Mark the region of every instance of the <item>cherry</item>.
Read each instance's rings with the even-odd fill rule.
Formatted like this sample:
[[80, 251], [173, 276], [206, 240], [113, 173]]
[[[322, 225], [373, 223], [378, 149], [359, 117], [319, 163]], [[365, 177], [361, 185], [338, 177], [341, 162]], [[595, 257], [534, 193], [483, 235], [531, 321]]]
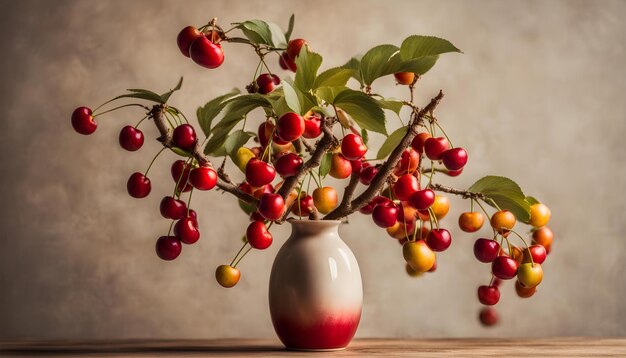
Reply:
[[276, 75], [266, 73], [258, 76], [256, 80], [256, 84], [258, 85], [258, 93], [267, 94], [273, 91], [280, 83], [280, 78]]
[[391, 237], [399, 240], [404, 238], [410, 237], [413, 235], [415, 227], [415, 221], [410, 220], [406, 222], [400, 219], [392, 226], [385, 229]]
[[198, 224], [196, 219], [190, 216], [186, 216], [177, 221], [174, 227], [174, 233], [179, 240], [186, 244], [192, 244], [198, 241], [200, 237], [200, 233], [198, 229]]
[[266, 225], [261, 221], [255, 221], [250, 223], [246, 231], [246, 237], [251, 247], [261, 250], [268, 248], [272, 244], [273, 238], [271, 234], [267, 229]]
[[187, 57], [190, 57], [190, 47], [194, 40], [204, 35], [193, 26], [187, 26], [180, 31], [177, 37], [177, 44], [182, 54]]
[[423, 240], [418, 240], [416, 241], [409, 241], [403, 244], [403, 256], [405, 260], [411, 267], [414, 271], [421, 272], [427, 272], [432, 268], [436, 260], [436, 255]]
[[186, 205], [183, 201], [176, 199], [170, 196], [165, 196], [161, 201], [160, 205], [160, 209], [161, 215], [165, 218], [177, 220], [185, 216], [187, 210]]
[[224, 61], [224, 53], [220, 44], [216, 44], [212, 42], [206, 36], [202, 36], [195, 39], [190, 46], [189, 51], [191, 59], [197, 64], [206, 68], [213, 69], [219, 67]]
[[173, 142], [175, 146], [180, 148], [184, 150], [189, 150], [193, 148], [196, 143], [197, 139], [196, 134], [194, 129], [191, 125], [187, 124], [182, 124], [175, 128], [173, 134]]
[[522, 251], [519, 247], [515, 246], [511, 246], [511, 251], [509, 255], [512, 258], [520, 264], [521, 264], [523, 259], [523, 255]]
[[311, 139], [316, 138], [322, 133], [321, 127], [322, 123], [321, 118], [317, 115], [312, 115], [310, 116], [305, 116], [305, 129], [302, 135], [305, 138]]
[[412, 194], [416, 193], [419, 189], [419, 182], [417, 178], [411, 174], [405, 174], [400, 176], [396, 182], [393, 187], [394, 194], [397, 199], [403, 201], [407, 201]]
[[347, 159], [340, 153], [333, 153], [331, 160], [331, 165], [329, 174], [333, 177], [339, 179], [344, 179], [350, 176], [352, 172], [352, 166], [351, 162]]
[[129, 178], [127, 182], [127, 190], [130, 196], [136, 198], [142, 198], [147, 197], [151, 190], [151, 183], [149, 179], [143, 174], [138, 172], [134, 172]]
[[445, 167], [449, 170], [459, 170], [463, 168], [466, 164], [468, 160], [468, 155], [466, 150], [462, 148], [458, 147], [451, 149], [447, 150], [442, 154], [441, 158]]
[[305, 127], [305, 122], [303, 117], [293, 112], [288, 112], [279, 118], [276, 125], [276, 132], [278, 135], [278, 137], [284, 141], [289, 142], [293, 141], [297, 139], [304, 133]]
[[286, 52], [287, 54], [290, 58], [295, 60], [299, 54], [303, 46], [304, 45], [308, 43], [303, 39], [292, 39], [294, 40], [290, 40], [287, 46]]
[[359, 159], [360, 160], [352, 160], [350, 161], [352, 169], [351, 170], [352, 173], [356, 174], [360, 174], [363, 168], [365, 167], [365, 168], [369, 166], [370, 165], [366, 162], [363, 162], [363, 161]]
[[373, 209], [378, 205], [392, 205], [393, 203], [391, 200], [383, 196], [375, 196], [369, 203], [362, 207], [359, 211], [364, 214], [368, 215], [372, 213]]
[[398, 163], [394, 169], [394, 173], [396, 176], [400, 176], [404, 174], [410, 174], [416, 171], [419, 166], [420, 162], [420, 157], [419, 153], [412, 148], [407, 148], [402, 154], [401, 159]]
[[397, 205], [399, 209], [400, 209], [398, 213], [398, 221], [403, 222], [411, 223], [415, 223], [417, 216], [417, 210], [412, 207], [406, 201], [402, 201], [398, 204]]
[[498, 323], [499, 317], [498, 313], [497, 312], [494, 308], [490, 307], [485, 307], [480, 311], [479, 316], [480, 322], [485, 326], [492, 326]]
[[429, 233], [426, 239], [426, 242], [430, 248], [434, 251], [444, 251], [450, 247], [451, 243], [451, 235], [448, 230], [444, 229], [432, 229]]
[[535, 287], [540, 284], [543, 278], [543, 271], [540, 263], [532, 263], [528, 262], [520, 265], [517, 271], [517, 278], [521, 285], [528, 288]]
[[305, 217], [310, 215], [314, 211], [315, 207], [314, 198], [310, 195], [303, 195], [292, 207], [292, 212], [296, 215], [301, 217]]
[[492, 286], [499, 287], [500, 287], [503, 281], [501, 279], [494, 277], [492, 282]]
[[250, 221], [265, 221], [265, 218], [257, 211], [253, 211], [250, 215]]
[[536, 286], [534, 287], [525, 287], [517, 280], [516, 279], [515, 288], [516, 292], [519, 297], [523, 298], [527, 298], [533, 296], [536, 291]]
[[393, 203], [389, 205], [378, 205], [374, 208], [372, 212], [372, 216], [374, 223], [380, 227], [385, 228], [391, 227], [397, 222], [398, 218], [398, 209]]
[[478, 287], [478, 297], [481, 304], [488, 305], [495, 305], [499, 301], [500, 297], [500, 293], [498, 287], [494, 286], [489, 286], [483, 285]]
[[418, 277], [422, 276], [423, 272], [419, 272], [414, 270], [407, 262], [405, 265], [405, 270], [407, 274], [411, 277]]
[[493, 229], [495, 229], [498, 233], [503, 234], [507, 234], [514, 226], [516, 222], [516, 219], [513, 213], [507, 210], [501, 210], [494, 213], [491, 218], [490, 223]]
[[437, 268], [437, 262], [436, 257], [432, 267], [426, 272], [435, 272]]
[[535, 227], [542, 227], [548, 224], [551, 216], [551, 212], [549, 208], [545, 205], [540, 203], [537, 203], [530, 206], [530, 219], [529, 224]]
[[365, 185], [370, 185], [372, 181], [380, 169], [376, 166], [369, 166], [371, 167], [364, 168], [361, 173], [359, 179], [360, 182]]
[[341, 142], [341, 151], [344, 157], [350, 160], [357, 160], [363, 157], [367, 151], [367, 148], [363, 142], [362, 137], [353, 133], [349, 133], [343, 138]]
[[158, 257], [164, 260], [169, 261], [176, 259], [180, 254], [182, 250], [182, 245], [178, 238], [174, 236], [162, 236], [156, 241], [156, 245], [155, 247]]
[[189, 209], [188, 212], [187, 216], [197, 221], [197, 214], [195, 210], [191, 209]]
[[422, 154], [424, 150], [425, 143], [427, 139], [431, 138], [430, 134], [426, 132], [422, 132], [422, 133], [417, 134], [413, 139], [411, 143], [411, 147], [420, 154]]
[[484, 238], [480, 238], [475, 241], [473, 248], [473, 251], [475, 256], [480, 262], [487, 263], [493, 262], [498, 256], [500, 250], [500, 246], [498, 242], [494, 240]]
[[297, 68], [297, 66], [294, 59], [291, 58], [287, 53], [288, 52], [282, 52], [279, 59], [279, 64], [281, 68], [285, 70], [289, 70], [293, 72], [296, 72]]
[[460, 227], [462, 231], [471, 233], [479, 230], [483, 225], [484, 221], [484, 217], [482, 213], [478, 212], [465, 212], [460, 215], [458, 222]]
[[421, 189], [423, 190], [418, 190], [411, 194], [408, 200], [411, 206], [418, 210], [426, 210], [434, 204], [436, 196], [433, 190], [429, 189]]
[[253, 152], [253, 150], [245, 147], [241, 147], [239, 148], [238, 148], [234, 158], [233, 157], [233, 161], [242, 172], [245, 173], [245, 168], [249, 160], [258, 156]]
[[447, 170], [445, 174], [451, 177], [456, 177], [460, 175], [462, 173], [463, 169], [458, 169], [460, 170]]
[[253, 158], [248, 163], [246, 166], [246, 180], [254, 187], [261, 187], [272, 182], [274, 180], [276, 173], [274, 168], [269, 164], [259, 159]]
[[[258, 129], [258, 132], [257, 137], [262, 148], [265, 148], [268, 144], [270, 139], [274, 133], [275, 127], [272, 122], [268, 120], [261, 123]], [[260, 154], [255, 156], [260, 157]]]
[[215, 276], [217, 281], [222, 287], [226, 288], [230, 288], [236, 285], [240, 279], [240, 271], [236, 268], [229, 265], [220, 265], [216, 270]]
[[449, 211], [450, 206], [450, 202], [448, 198], [446, 196], [440, 195], [436, 195], [435, 200], [431, 208], [436, 218], [439, 220], [443, 219], [447, 214]]
[[533, 243], [539, 244], [545, 248], [547, 253], [549, 253], [553, 240], [553, 236], [554, 238], [553, 232], [549, 228], [545, 226], [535, 230], [532, 235]]
[[292, 153], [286, 153], [278, 158], [275, 163], [276, 172], [283, 177], [288, 177], [296, 175], [303, 163], [303, 159], [299, 155]]
[[337, 207], [338, 201], [338, 195], [336, 190], [332, 187], [327, 186], [325, 187], [318, 188], [313, 191], [313, 198], [315, 206], [320, 213], [324, 214], [328, 214]]
[[199, 167], [191, 170], [189, 177], [189, 183], [195, 188], [199, 190], [209, 190], [213, 189], [216, 185], [218, 180], [216, 171], [211, 167], [205, 166], [207, 167]]
[[403, 85], [410, 85], [414, 82], [415, 78], [415, 74], [411, 72], [397, 72], [399, 73], [394, 73], [394, 76], [398, 84]]
[[506, 280], [513, 278], [517, 273], [519, 263], [513, 259], [509, 257], [505, 256], [497, 256], [492, 263], [492, 271], [495, 276], [501, 279]]
[[186, 192], [192, 190], [192, 185], [187, 183], [189, 179], [191, 170], [191, 166], [183, 160], [177, 160], [172, 164], [171, 169], [171, 175], [175, 184], [177, 184], [176, 192]]
[[97, 127], [97, 123], [92, 115], [92, 110], [87, 107], [77, 107], [73, 112], [71, 118], [71, 122], [74, 130], [80, 134], [86, 135], [90, 135], [95, 131]]
[[135, 151], [141, 148], [144, 142], [144, 136], [141, 130], [129, 125], [123, 127], [119, 135], [119, 143], [122, 148], [128, 151]]
[[444, 152], [450, 148], [448, 140], [444, 137], [432, 137], [425, 140], [424, 146], [424, 151], [427, 157], [432, 160], [441, 160]]
[[279, 194], [269, 193], [264, 193], [260, 198], [258, 206], [258, 210], [261, 215], [266, 219], [272, 221], [279, 220], [284, 213], [285, 209], [285, 203], [283, 198]]

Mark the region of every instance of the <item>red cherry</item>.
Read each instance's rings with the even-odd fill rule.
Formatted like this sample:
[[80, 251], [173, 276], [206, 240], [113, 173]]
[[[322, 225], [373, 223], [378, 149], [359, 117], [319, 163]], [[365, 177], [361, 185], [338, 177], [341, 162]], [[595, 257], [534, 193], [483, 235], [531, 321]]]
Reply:
[[281, 68], [285, 70], [289, 70], [293, 72], [296, 72], [297, 68], [297, 66], [294, 59], [290, 58], [287, 52], [282, 52], [279, 59], [279, 64]]
[[191, 209], [189, 209], [188, 212], [188, 216], [193, 219], [197, 221], [197, 214], [195, 210]]
[[391, 227], [397, 222], [398, 218], [398, 209], [393, 203], [386, 205], [379, 205], [375, 206], [372, 212], [372, 216], [374, 223], [380, 227], [385, 228]]
[[505, 256], [497, 256], [494, 260], [492, 264], [492, 271], [495, 276], [501, 279], [506, 280], [511, 279], [516, 276], [519, 265], [517, 261], [509, 257]]
[[301, 217], [308, 216], [313, 212], [314, 208], [314, 201], [312, 195], [305, 195], [297, 202], [292, 206], [292, 212], [296, 215]]
[[359, 178], [360, 182], [365, 185], [369, 185], [374, 178], [377, 173], [378, 173], [379, 169], [379, 168], [375, 166], [371, 166], [362, 170], [361, 174]]
[[286, 52], [287, 54], [290, 58], [295, 60], [299, 54], [303, 46], [304, 45], [308, 43], [303, 39], [292, 39], [294, 40], [290, 40], [287, 46]]
[[177, 37], [177, 44], [182, 54], [187, 57], [190, 57], [190, 52], [189, 54], [190, 47], [194, 40], [204, 35], [193, 26], [187, 26], [180, 31]]
[[259, 211], [255, 211], [250, 214], [250, 221], [265, 221], [265, 218], [262, 217], [260, 213], [257, 212]]
[[411, 143], [411, 147], [420, 154], [422, 154], [424, 150], [425, 143], [428, 138], [431, 138], [431, 135], [426, 132], [422, 132], [422, 133], [417, 134], [413, 139]]
[[169, 261], [176, 259], [180, 254], [182, 250], [182, 245], [178, 238], [174, 236], [162, 236], [157, 240], [155, 249], [158, 257], [164, 260]]
[[299, 170], [303, 163], [303, 159], [298, 155], [294, 153], [285, 153], [276, 160], [275, 165], [276, 172], [283, 177], [287, 177], [294, 176]]
[[361, 160], [351, 160], [350, 163], [352, 168], [351, 172], [356, 174], [360, 174], [363, 168], [363, 166], [364, 162]]
[[530, 257], [532, 255], [532, 262], [542, 264], [545, 260], [547, 256], [547, 252], [544, 246], [539, 244], [535, 244], [530, 246], [527, 250], [524, 250], [523, 255], [523, 262], [531, 262]]
[[444, 229], [433, 229], [427, 234], [426, 242], [430, 248], [434, 251], [444, 251], [450, 247], [451, 243], [451, 236], [448, 230]]
[[304, 133], [305, 125], [304, 119], [299, 115], [293, 112], [289, 112], [280, 117], [277, 122], [276, 127], [276, 131], [280, 139], [289, 142], [293, 141], [297, 139]]
[[422, 190], [418, 190], [411, 194], [409, 198], [409, 204], [413, 207], [418, 210], [426, 210], [432, 206], [435, 200], [435, 194], [433, 190], [429, 189], [424, 189]]
[[362, 207], [359, 211], [362, 213], [367, 215], [372, 214], [374, 208], [378, 205], [387, 205], [385, 206], [393, 205], [393, 202], [389, 199], [385, 197], [381, 196], [375, 196], [369, 203]]
[[396, 176], [400, 176], [404, 174], [410, 174], [416, 171], [419, 166], [420, 162], [420, 157], [419, 153], [412, 148], [407, 148], [402, 154], [401, 159], [398, 163], [394, 169], [394, 173]]
[[199, 190], [210, 190], [216, 186], [218, 180], [216, 171], [210, 167], [199, 167], [194, 169], [190, 171], [189, 180], [190, 184], [195, 188]]
[[271, 233], [267, 229], [265, 225], [262, 221], [255, 221], [250, 223], [246, 231], [246, 237], [251, 247], [261, 250], [268, 248], [272, 243], [273, 239]]
[[141, 148], [144, 142], [144, 136], [141, 130], [129, 125], [123, 127], [119, 135], [119, 142], [121, 147], [126, 150], [131, 151], [135, 151]]
[[442, 154], [442, 158], [443, 163], [448, 170], [461, 170], [466, 164], [468, 160], [468, 155], [465, 149], [459, 147], [451, 149], [446, 151]]
[[219, 67], [224, 61], [224, 53], [220, 44], [216, 44], [212, 42], [206, 36], [202, 36], [195, 39], [192, 43], [189, 49], [190, 56], [193, 61], [199, 65], [211, 69]]
[[477, 292], [480, 303], [487, 305], [494, 305], [498, 302], [500, 297], [500, 293], [498, 287], [494, 286], [489, 286], [483, 285], [479, 287]]
[[171, 169], [171, 175], [174, 182], [177, 186], [176, 191], [179, 192], [186, 192], [191, 190], [192, 186], [188, 182], [191, 170], [191, 166], [183, 160], [177, 160], [172, 164]]
[[394, 194], [396, 198], [402, 201], [407, 201], [411, 195], [417, 192], [419, 188], [419, 182], [416, 177], [411, 174], [406, 174], [399, 177], [393, 187]]
[[424, 151], [427, 157], [432, 160], [441, 160], [444, 152], [449, 149], [449, 144], [448, 140], [444, 137], [433, 137], [426, 139], [424, 146]]
[[92, 115], [92, 110], [87, 107], [78, 107], [73, 111], [71, 118], [71, 122], [74, 130], [80, 134], [86, 135], [90, 135], [95, 131], [97, 127], [97, 123]]
[[302, 135], [305, 138], [311, 139], [316, 138], [320, 135], [322, 131], [321, 128], [322, 122], [320, 117], [316, 116], [312, 116], [305, 119], [305, 129]]
[[501, 279], [497, 278], [494, 277], [493, 279], [492, 286], [499, 287], [501, 286], [499, 285], [501, 285], [503, 281]]
[[269, 193], [264, 193], [260, 198], [258, 206], [258, 210], [261, 215], [266, 219], [272, 221], [279, 220], [284, 213], [285, 209], [285, 203], [283, 198], [279, 194]]
[[276, 75], [266, 73], [258, 76], [256, 82], [259, 88], [257, 93], [267, 94], [273, 91], [280, 83], [280, 78]]
[[352, 166], [351, 162], [340, 153], [333, 153], [331, 161], [331, 166], [329, 174], [333, 177], [339, 179], [344, 179], [350, 176], [352, 172]]
[[462, 168], [458, 170], [448, 170], [446, 173], [448, 176], [453, 177], [459, 176], [462, 172], [463, 170]]
[[191, 125], [187, 124], [182, 124], [175, 128], [173, 135], [173, 142], [175, 146], [180, 148], [184, 150], [188, 150], [193, 148], [196, 143], [197, 139], [196, 134], [194, 129]]
[[196, 219], [187, 215], [175, 223], [174, 228], [174, 233], [179, 240], [186, 244], [192, 244], [198, 241], [200, 237], [200, 233], [198, 229], [198, 224]]
[[254, 158], [249, 160], [246, 166], [246, 180], [254, 187], [261, 187], [272, 182], [274, 180], [276, 173], [274, 168], [269, 164], [261, 160]]
[[262, 148], [264, 148], [268, 145], [269, 141], [272, 136], [274, 132], [275, 128], [274, 124], [270, 121], [265, 121], [260, 124], [258, 131], [257, 137]]
[[500, 250], [500, 246], [498, 242], [494, 240], [484, 238], [480, 238], [475, 241], [473, 248], [473, 251], [475, 256], [480, 262], [487, 263], [493, 262], [498, 255]]
[[127, 182], [127, 190], [130, 196], [136, 198], [142, 198], [147, 197], [151, 190], [151, 183], [149, 179], [143, 174], [138, 172], [134, 172], [129, 178]]
[[479, 318], [481, 323], [485, 326], [491, 326], [496, 325], [499, 319], [499, 316], [497, 312], [494, 308], [490, 307], [485, 307], [480, 311]]
[[347, 159], [351, 160], [355, 160], [359, 159], [363, 157], [367, 151], [367, 147], [363, 143], [362, 137], [353, 133], [349, 133], [342, 140], [341, 145], [341, 149], [342, 153]]
[[160, 204], [160, 209], [161, 215], [165, 218], [177, 220], [185, 216], [187, 210], [186, 205], [183, 201], [174, 198], [170, 196], [165, 196], [162, 200]]

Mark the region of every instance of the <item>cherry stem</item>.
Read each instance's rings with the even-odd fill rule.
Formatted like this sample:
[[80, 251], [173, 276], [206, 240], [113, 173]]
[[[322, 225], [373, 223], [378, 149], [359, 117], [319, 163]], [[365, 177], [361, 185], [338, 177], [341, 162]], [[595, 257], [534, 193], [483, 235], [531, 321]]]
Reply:
[[496, 209], [498, 209], [498, 211], [502, 211], [502, 210], [493, 199], [489, 198], [488, 198]]
[[189, 195], [187, 203], [187, 216], [189, 216], [190, 206], [191, 201], [193, 192], [194, 192], [194, 188], [192, 188], [189, 193]]
[[434, 167], [434, 161], [431, 160], [431, 172], [429, 177], [429, 181], [426, 187], [428, 187], [427, 188], [431, 186], [432, 180], [435, 172]]
[[145, 116], [133, 127], [137, 129], [140, 124], [147, 118], [148, 118], [148, 115]]
[[434, 119], [434, 123], [442, 132], [448, 141], [448, 144], [449, 142], [451, 148], [455, 148], [454, 147], [450, 139], [446, 133], [443, 129], [438, 123], [436, 119]]
[[247, 237], [246, 240], [235, 256], [231, 262], [229, 266], [234, 267], [233, 265], [235, 261], [239, 255], [248, 244]]
[[474, 200], [472, 197], [470, 200], [470, 212], [473, 212], [474, 210]]
[[192, 158], [188, 158], [185, 162], [183, 169], [175, 185], [174, 190], [172, 197], [176, 197], [180, 198], [180, 194], [181, 195], [184, 188], [184, 186], [178, 190], [182, 179], [185, 175], [186, 168], [189, 164], [191, 162]]
[[490, 287], [491, 285], [492, 287], [493, 283], [495, 277], [492, 273], [489, 285]]
[[262, 64], [262, 63], [260, 60], [259, 62], [254, 73], [254, 78], [253, 76], [252, 82], [255, 82], [257, 77]]
[[145, 172], [144, 171], [144, 176], [147, 176], [148, 173], [158, 156], [166, 149], [168, 148], [164, 147], [163, 148], [159, 150], [157, 154], [154, 156]]
[[529, 251], [529, 255], [531, 260], [532, 265], [534, 268], [534, 261], [530, 252], [529, 247], [526, 241], [520, 234], [513, 230], [511, 230], [509, 231], [513, 233], [516, 235], [521, 239], [525, 246], [525, 249]]
[[483, 211], [489, 220], [489, 218], [490, 216], [482, 205], [479, 200], [476, 200], [476, 202]]
[[428, 210], [430, 214], [434, 220], [438, 230], [439, 228], [439, 224], [433, 209], [432, 210], [432, 206], [428, 208]]
[[172, 221], [169, 228], [168, 233], [167, 237], [168, 236], [172, 235], [171, 234], [172, 229], [175, 222], [175, 220], [172, 220]]
[[[135, 103], [131, 103], [133, 104], [127, 104], [116, 107], [97, 114], [94, 113], [92, 116], [95, 118], [95, 117], [114, 111], [122, 108], [134, 106], [140, 107], [145, 109], [149, 111], [151, 109], [143, 105]], [[100, 108], [101, 106], [96, 109], [96, 110]], [[108, 103], [107, 101], [105, 104]]]
[[232, 267], [235, 268], [236, 268], [236, 267], [239, 263], [248, 253], [252, 248], [253, 247], [249, 247], [239, 259], [234, 264]]

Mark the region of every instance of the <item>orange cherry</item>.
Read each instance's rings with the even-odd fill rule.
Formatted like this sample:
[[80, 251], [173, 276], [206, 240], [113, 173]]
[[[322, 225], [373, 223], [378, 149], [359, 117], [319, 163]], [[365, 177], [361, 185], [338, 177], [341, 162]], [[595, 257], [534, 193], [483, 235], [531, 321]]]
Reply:
[[458, 223], [462, 231], [467, 232], [475, 232], [479, 230], [483, 225], [484, 221], [484, 217], [482, 213], [478, 212], [465, 212], [460, 215]]

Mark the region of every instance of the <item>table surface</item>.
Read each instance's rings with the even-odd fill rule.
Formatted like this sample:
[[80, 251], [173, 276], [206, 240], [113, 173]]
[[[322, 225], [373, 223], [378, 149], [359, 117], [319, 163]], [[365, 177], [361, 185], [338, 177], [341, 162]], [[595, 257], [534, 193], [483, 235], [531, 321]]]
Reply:
[[551, 357], [555, 356], [578, 357], [603, 356], [603, 357], [626, 356], [626, 338], [607, 338], [570, 337], [566, 338], [518, 339], [356, 339], [346, 350], [340, 351], [319, 353], [286, 351], [277, 340], [245, 340], [231, 339], [209, 340], [127, 340], [105, 341], [14, 341], [0, 342], [0, 355], [27, 357], [42, 355], [48, 357], [71, 355], [75, 357], [86, 356], [140, 356], [161, 357], [165, 356], [188, 357], [236, 357], [321, 356], [354, 357], [358, 356], [375, 357], [433, 357], [454, 356], [469, 357], [534, 356]]

